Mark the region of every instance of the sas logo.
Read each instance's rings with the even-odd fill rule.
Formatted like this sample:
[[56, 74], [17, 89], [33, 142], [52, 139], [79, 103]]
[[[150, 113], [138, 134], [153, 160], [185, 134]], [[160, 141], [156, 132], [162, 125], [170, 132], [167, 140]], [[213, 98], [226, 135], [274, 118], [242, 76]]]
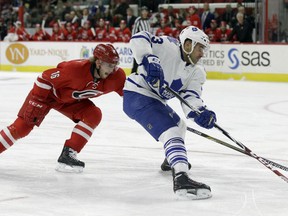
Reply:
[[14, 43], [14, 44], [9, 45], [7, 49], [6, 50], [6, 56], [8, 60], [9, 61], [14, 64], [21, 64], [25, 62], [28, 58], [29, 56], [29, 52], [27, 47], [22, 44], [18, 43]]
[[231, 67], [230, 65], [229, 68], [234, 70], [235, 69], [239, 67], [239, 61], [238, 57], [237, 53], [238, 55], [238, 50], [235, 48], [233, 48], [229, 50], [228, 53], [228, 57], [231, 63]]
[[235, 48], [233, 48], [228, 51], [228, 58], [230, 62], [230, 64], [229, 68], [233, 70], [237, 69], [240, 66], [252, 66], [267, 67], [271, 65], [270, 54], [269, 52], [265, 51], [261, 52], [257, 51], [245, 51], [241, 52], [237, 49]]
[[86, 58], [84, 59], [89, 58], [89, 50], [86, 46], [82, 46], [80, 53], [80, 58]]

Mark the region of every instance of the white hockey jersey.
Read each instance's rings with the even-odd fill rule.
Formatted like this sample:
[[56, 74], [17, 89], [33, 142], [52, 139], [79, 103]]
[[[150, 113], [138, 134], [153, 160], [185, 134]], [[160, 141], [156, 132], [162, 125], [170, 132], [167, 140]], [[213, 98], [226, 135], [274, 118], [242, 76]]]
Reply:
[[[144, 56], [150, 54], [156, 55], [160, 60], [160, 64], [163, 68], [165, 84], [178, 93], [194, 107], [198, 108], [199, 107], [204, 106], [203, 101], [201, 98], [202, 90], [202, 86], [206, 80], [206, 73], [204, 67], [199, 64], [194, 65], [186, 63], [183, 59], [179, 41], [173, 37], [163, 36], [158, 37], [153, 35], [148, 32], [143, 31], [133, 35], [130, 41], [130, 47], [132, 50], [134, 57], [139, 65], [137, 74], [133, 73], [129, 75], [126, 81], [124, 90], [133, 91], [159, 100], [165, 103], [165, 100], [159, 96], [159, 89], [155, 88], [154, 89], [144, 80], [147, 74], [141, 63]], [[183, 110], [186, 116], [192, 110], [182, 103]]]

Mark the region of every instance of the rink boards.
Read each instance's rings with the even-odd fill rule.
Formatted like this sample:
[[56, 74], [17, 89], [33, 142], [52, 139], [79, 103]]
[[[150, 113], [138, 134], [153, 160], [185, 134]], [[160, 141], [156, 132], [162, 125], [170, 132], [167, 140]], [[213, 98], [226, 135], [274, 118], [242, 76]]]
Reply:
[[[230, 44], [216, 43], [211, 45], [210, 49], [202, 60], [207, 72], [207, 79], [228, 79], [243, 80], [266, 81], [288, 82], [288, 70], [285, 66], [285, 56], [288, 56], [288, 46], [284, 44], [278, 45], [250, 44]], [[46, 69], [56, 66], [58, 62], [74, 59], [87, 58], [92, 55], [93, 50], [97, 43], [93, 42], [15, 42], [11, 43], [7, 42], [0, 42], [0, 71], [41, 72]], [[113, 43], [120, 56], [120, 62], [119, 66], [125, 70], [126, 74], [130, 74], [132, 66], [133, 60], [132, 52], [128, 43]]]

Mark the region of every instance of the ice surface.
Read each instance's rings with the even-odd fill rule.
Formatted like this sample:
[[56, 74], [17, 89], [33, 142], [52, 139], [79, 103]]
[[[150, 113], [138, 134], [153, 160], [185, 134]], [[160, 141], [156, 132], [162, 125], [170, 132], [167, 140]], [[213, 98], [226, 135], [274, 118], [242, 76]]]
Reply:
[[[74, 124], [69, 119], [54, 111], [50, 112], [40, 127], [34, 129], [30, 135], [20, 140], [12, 147], [0, 155], [0, 216], [52, 216], [56, 215], [85, 216], [176, 216], [181, 215], [210, 216], [286, 216], [288, 211], [288, 184], [256, 160], [189, 132], [186, 135], [186, 144], [189, 158], [192, 165], [190, 176], [211, 186], [213, 195], [212, 199], [197, 201], [176, 201], [172, 188], [172, 174], [160, 172], [160, 166], [164, 157], [162, 145], [154, 140], [136, 123], [127, 117], [122, 111], [122, 98], [113, 93], [92, 100], [103, 111], [103, 120], [88, 143], [78, 157], [87, 163], [82, 174], [57, 173], [54, 169], [65, 140], [69, 138]], [[249, 82], [241, 81], [222, 81], [208, 80], [204, 86], [203, 98], [208, 107], [217, 113], [218, 124], [226, 130], [236, 139], [240, 141], [259, 155], [284, 165], [288, 167], [288, 83]], [[38, 74], [34, 73], [8, 73], [0, 72], [0, 128], [7, 126], [15, 120], [18, 111]], [[187, 121], [188, 125], [232, 144], [218, 129], [207, 130], [199, 128], [191, 121]], [[183, 117], [178, 100], [174, 98], [169, 104]], [[288, 176], [287, 172], [281, 171], [284, 175]]]

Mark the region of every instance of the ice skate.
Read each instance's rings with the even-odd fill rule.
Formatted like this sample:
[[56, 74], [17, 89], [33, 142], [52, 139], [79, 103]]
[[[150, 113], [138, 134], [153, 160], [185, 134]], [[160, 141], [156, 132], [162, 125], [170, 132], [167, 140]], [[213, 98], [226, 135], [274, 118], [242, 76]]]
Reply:
[[[166, 158], [165, 158], [162, 164], [161, 165], [161, 170], [164, 171], [171, 171], [171, 168]], [[190, 170], [192, 166], [191, 165], [188, 161], [188, 166], [189, 170]]]
[[71, 148], [66, 146], [64, 146], [64, 147], [61, 154], [58, 159], [58, 166], [56, 167], [56, 171], [63, 172], [70, 172], [79, 173], [83, 172], [83, 168], [85, 167], [85, 163], [77, 159], [77, 152]]
[[175, 174], [173, 169], [173, 187], [174, 191], [178, 198], [183, 199], [189, 199], [193, 200], [204, 199], [210, 198], [212, 196], [210, 187], [209, 186], [199, 182], [197, 182], [189, 178], [188, 174], [184, 172], [180, 172], [176, 174]]

